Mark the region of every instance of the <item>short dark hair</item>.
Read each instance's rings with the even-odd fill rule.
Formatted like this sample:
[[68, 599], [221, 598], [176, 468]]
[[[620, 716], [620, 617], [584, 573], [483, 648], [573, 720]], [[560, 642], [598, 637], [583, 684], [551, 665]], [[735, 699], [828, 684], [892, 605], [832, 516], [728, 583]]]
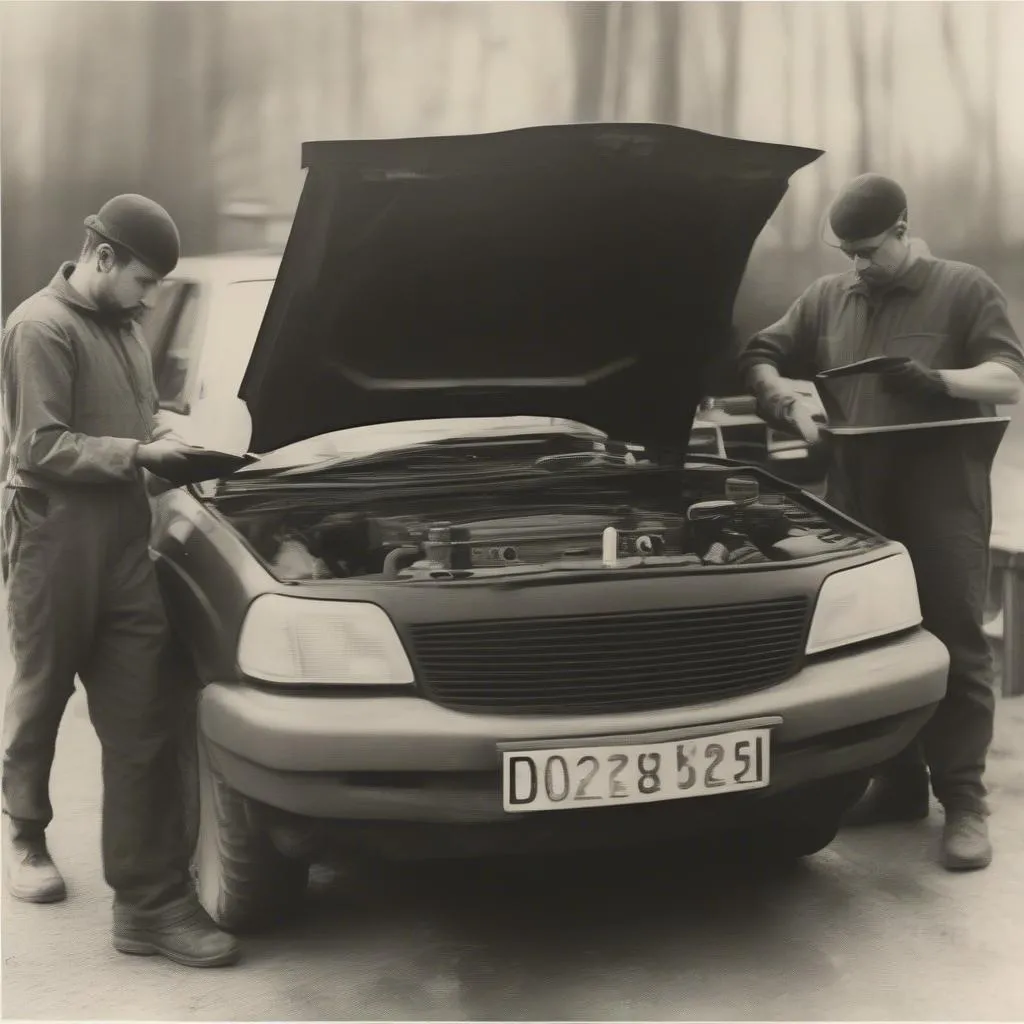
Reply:
[[126, 266], [136, 258], [127, 248], [115, 242], [110, 241], [91, 228], [86, 228], [85, 235], [80, 255], [80, 260], [85, 261], [95, 255], [100, 245], [106, 244], [111, 248], [114, 254], [115, 262], [118, 266]]

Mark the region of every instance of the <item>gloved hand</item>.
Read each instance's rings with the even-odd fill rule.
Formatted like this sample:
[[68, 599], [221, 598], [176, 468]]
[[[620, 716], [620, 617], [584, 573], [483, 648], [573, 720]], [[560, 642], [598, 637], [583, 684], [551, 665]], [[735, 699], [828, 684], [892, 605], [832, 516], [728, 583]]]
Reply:
[[139, 445], [135, 461], [138, 466], [165, 480], [176, 481], [185, 471], [188, 465], [185, 453], [198, 450], [181, 441], [164, 438]]
[[796, 432], [810, 445], [819, 441], [819, 420], [814, 407], [802, 394], [787, 386], [784, 378], [779, 378], [778, 382], [764, 383], [754, 389], [759, 413], [769, 424]]
[[899, 394], [940, 397], [949, 395], [949, 390], [939, 371], [930, 368], [918, 360], [908, 359], [903, 364], [880, 374], [884, 390]]

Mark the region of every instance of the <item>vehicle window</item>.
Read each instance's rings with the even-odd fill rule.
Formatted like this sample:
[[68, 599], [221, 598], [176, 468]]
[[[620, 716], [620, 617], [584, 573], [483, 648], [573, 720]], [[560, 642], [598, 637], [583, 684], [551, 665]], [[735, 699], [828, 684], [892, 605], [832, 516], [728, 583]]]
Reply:
[[195, 347], [199, 292], [195, 282], [174, 279], [162, 283], [153, 306], [140, 323], [143, 336], [150, 350], [160, 407], [181, 414], [188, 413], [188, 371]]

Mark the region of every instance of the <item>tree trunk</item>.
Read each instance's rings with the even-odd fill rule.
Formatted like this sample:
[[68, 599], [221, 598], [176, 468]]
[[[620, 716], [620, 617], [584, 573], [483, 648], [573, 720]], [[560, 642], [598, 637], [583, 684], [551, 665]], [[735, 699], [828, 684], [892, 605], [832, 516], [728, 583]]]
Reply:
[[681, 14], [680, 5], [674, 0], [666, 0], [655, 5], [655, 54], [653, 90], [653, 111], [655, 120], [668, 124], [679, 124], [681, 103], [680, 88], [681, 72], [679, 51], [680, 45]]
[[1000, 6], [990, 2], [987, 6], [987, 34], [986, 45], [988, 77], [987, 81], [988, 103], [987, 148], [989, 179], [987, 194], [986, 233], [991, 245], [998, 248], [1003, 247], [1002, 216], [1002, 202], [1003, 182], [999, 125], [1000, 103]]
[[[828, 102], [829, 94], [828, 85], [827, 38], [825, 30], [828, 6], [820, 3], [811, 6], [814, 29], [812, 45], [813, 65], [813, 96], [816, 145], [823, 149], [827, 147], [828, 127]], [[829, 201], [829, 185], [826, 160], [822, 159], [816, 162], [817, 201], [815, 207], [822, 216]], [[818, 230], [813, 241], [818, 242]]]
[[631, 2], [616, 2], [616, 40], [614, 70], [614, 86], [611, 103], [613, 115], [616, 119], [625, 119], [626, 113], [629, 75], [632, 65], [632, 48], [634, 21], [634, 9]]
[[885, 3], [881, 64], [881, 82], [882, 102], [880, 106], [882, 117], [881, 133], [882, 137], [881, 158], [886, 164], [891, 172], [895, 172], [897, 157], [895, 150], [897, 130], [894, 113], [895, 99], [895, 22], [896, 13], [894, 7]]
[[593, 122], [601, 119], [606, 73], [609, 20], [609, 5], [605, 3], [575, 2], [567, 6], [572, 41], [575, 58], [575, 87], [574, 110], [575, 120], [581, 122]]
[[[795, 142], [794, 89], [794, 57], [795, 45], [793, 37], [795, 28], [793, 16], [793, 7], [788, 3], [783, 3], [781, 7], [783, 31], [782, 52], [783, 74], [783, 116], [784, 120], [783, 141], [791, 144]], [[787, 252], [794, 248], [794, 209], [791, 199], [789, 203], [783, 198], [780, 210], [780, 226], [783, 244]]]
[[363, 5], [357, 1], [345, 5], [347, 20], [345, 57], [346, 69], [347, 119], [353, 137], [360, 137], [362, 130], [365, 86]]
[[[723, 84], [722, 91], [722, 132], [727, 135], [735, 135], [738, 130], [742, 72], [741, 61], [741, 53], [743, 18], [743, 3], [738, 1], [722, 5], [721, 12], [724, 53]], [[787, 22], [787, 34], [790, 11], [788, 3], [783, 5]], [[790, 73], [788, 60], [786, 75]], [[789, 46], [788, 33], [785, 46]]]
[[219, 44], [224, 7], [221, 3], [197, 4], [162, 3], [153, 5], [150, 15], [150, 34], [147, 43], [151, 81], [149, 123], [154, 127], [148, 138], [145, 180], [155, 199], [168, 207], [180, 230], [184, 252], [206, 252], [216, 247], [217, 203], [212, 165], [215, 124], [219, 112], [211, 104], [220, 102], [219, 79], [215, 77], [222, 51]]
[[856, 174], [866, 173], [872, 170], [872, 155], [871, 121], [867, 83], [868, 82], [867, 51], [865, 40], [864, 11], [860, 2], [848, 2], [845, 6], [847, 16], [851, 53], [851, 64], [854, 98], [858, 119], [857, 147], [855, 156]]
[[[943, 3], [940, 7], [941, 26], [949, 73], [961, 103], [965, 135], [963, 151], [965, 155], [961, 162], [960, 171], [963, 180], [960, 186], [966, 194], [987, 186], [985, 167], [988, 144], [988, 126], [985, 114], [972, 99], [969, 71], [957, 38], [952, 5]], [[986, 212], [974, 207], [974, 224], [966, 227], [969, 235], [971, 228], [979, 228], [984, 231], [987, 219]], [[990, 62], [993, 55], [989, 53]]]

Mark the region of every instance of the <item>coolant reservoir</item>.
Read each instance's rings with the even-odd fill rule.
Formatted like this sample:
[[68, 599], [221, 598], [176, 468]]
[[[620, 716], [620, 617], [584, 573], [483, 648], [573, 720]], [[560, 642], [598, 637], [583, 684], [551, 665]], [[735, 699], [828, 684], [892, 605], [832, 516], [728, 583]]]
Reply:
[[760, 494], [758, 482], [753, 478], [735, 476], [726, 478], [725, 485], [725, 495], [726, 499], [740, 503], [748, 503], [757, 501]]

